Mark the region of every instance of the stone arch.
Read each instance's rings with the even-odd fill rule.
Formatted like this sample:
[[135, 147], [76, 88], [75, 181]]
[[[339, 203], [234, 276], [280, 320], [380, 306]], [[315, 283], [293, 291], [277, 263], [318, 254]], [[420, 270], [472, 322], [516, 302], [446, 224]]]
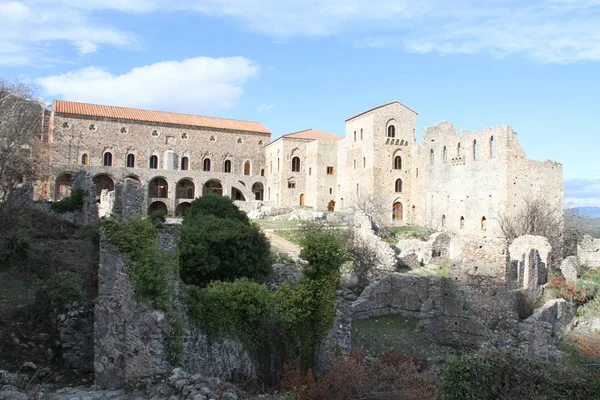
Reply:
[[148, 215], [149, 215], [155, 212], [159, 211], [165, 214], [165, 215], [168, 214], [168, 208], [166, 204], [164, 202], [160, 201], [154, 201], [149, 205], [148, 210]]
[[115, 186], [114, 179], [110, 175], [106, 174], [99, 174], [94, 176], [92, 180], [95, 186], [96, 190], [96, 195], [100, 197], [102, 190], [114, 191]]
[[191, 178], [182, 178], [177, 182], [176, 187], [176, 199], [195, 199], [195, 184]]
[[252, 185], [252, 191], [254, 194], [255, 201], [256, 200], [263, 200], [264, 194], [264, 187], [262, 183], [261, 182], [257, 182]]
[[394, 154], [393, 159], [393, 169], [400, 170], [402, 170], [403, 166], [402, 151], [398, 149]]
[[223, 194], [223, 187], [220, 181], [215, 179], [212, 179], [205, 182], [202, 189], [202, 195], [204, 196], [210, 194], [216, 194], [220, 196], [224, 195]]
[[243, 170], [244, 175], [252, 175], [252, 166], [250, 162], [251, 161], [245, 161], [244, 165]]
[[231, 198], [236, 201], [246, 201], [245, 197], [240, 189], [237, 188], [232, 186], [231, 191]]
[[191, 204], [188, 202], [182, 202], [176, 207], [175, 214], [177, 216], [185, 216], [186, 213], [189, 208], [190, 208]]
[[404, 219], [404, 209], [403, 205], [400, 201], [396, 201], [393, 203], [392, 210], [392, 220], [397, 221], [403, 221]]
[[125, 177], [123, 180], [128, 179], [136, 180], [138, 184], [141, 184], [141, 180], [139, 176], [132, 174], [126, 176]]
[[168, 183], [164, 177], [155, 177], [149, 182], [148, 189], [148, 198], [168, 198]]
[[203, 171], [210, 171], [211, 169], [211, 159], [207, 157], [203, 161]]
[[300, 194], [299, 199], [299, 204], [300, 206], [304, 206], [305, 204], [305, 196], [304, 194]]
[[55, 200], [59, 200], [66, 197], [70, 196], [72, 188], [73, 182], [73, 174], [69, 172], [64, 172], [57, 176], [55, 186]]

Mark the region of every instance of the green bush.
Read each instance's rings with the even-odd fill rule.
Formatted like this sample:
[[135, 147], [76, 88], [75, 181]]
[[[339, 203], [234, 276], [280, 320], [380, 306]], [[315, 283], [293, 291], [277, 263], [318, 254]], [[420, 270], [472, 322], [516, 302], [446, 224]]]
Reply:
[[549, 363], [529, 358], [517, 353], [502, 350], [490, 349], [464, 355], [451, 360], [444, 365], [441, 371], [442, 379], [442, 398], [447, 400], [470, 399], [486, 400], [507, 399], [515, 400], [546, 399], [600, 399], [600, 377], [572, 366], [563, 366], [559, 364]]
[[62, 199], [58, 201], [51, 204], [51, 208], [54, 212], [58, 213], [62, 213], [78, 211], [82, 209], [83, 205], [84, 197], [84, 190], [76, 189], [72, 190], [70, 196]]
[[209, 194], [198, 198], [191, 202], [190, 206], [186, 212], [184, 219], [191, 219], [200, 216], [206, 216], [211, 215], [220, 218], [240, 221], [246, 224], [249, 224], [249, 220], [246, 213], [240, 210], [229, 197], [226, 197], [213, 194]]
[[124, 259], [127, 272], [131, 276], [134, 286], [134, 295], [138, 301], [147, 301], [155, 308], [165, 310], [170, 297], [168, 290], [168, 273], [174, 273], [177, 269], [176, 257], [170, 253], [160, 250], [157, 244], [158, 232], [149, 219], [137, 219], [131, 220], [126, 223], [121, 223], [114, 219], [107, 219], [103, 224], [104, 230], [112, 244], [116, 247]]
[[25, 237], [15, 234], [5, 238], [0, 247], [0, 262], [3, 267], [12, 268], [16, 268], [18, 269], [24, 266], [29, 257], [31, 245], [31, 240], [29, 237]]
[[[182, 280], [187, 284], [205, 286], [213, 280], [230, 281], [243, 277], [260, 280], [265, 278], [270, 274], [272, 261], [270, 251], [270, 244], [259, 228], [240, 218], [220, 218], [215, 215], [205, 214], [192, 214], [186, 213], [181, 232], [179, 248], [180, 258], [180, 272]], [[232, 201], [226, 198], [227, 204]]]

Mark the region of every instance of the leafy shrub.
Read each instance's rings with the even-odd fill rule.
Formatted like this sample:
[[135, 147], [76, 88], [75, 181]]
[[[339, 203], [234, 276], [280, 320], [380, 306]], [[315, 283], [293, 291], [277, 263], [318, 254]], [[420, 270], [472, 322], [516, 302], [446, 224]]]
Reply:
[[62, 213], [78, 211], [82, 209], [83, 205], [84, 197], [84, 191], [79, 189], [71, 190], [70, 196], [62, 199], [58, 201], [51, 204], [51, 208], [54, 212], [58, 213]]
[[149, 214], [149, 219], [155, 227], [161, 227], [162, 225], [166, 220], [166, 213], [160, 210], [156, 210]]
[[190, 216], [187, 212], [183, 222], [179, 247], [180, 257], [180, 272], [182, 280], [188, 284], [203, 286], [214, 280], [231, 281], [243, 277], [260, 280], [266, 278], [271, 273], [271, 264], [270, 245], [263, 233], [255, 226], [236, 218], [230, 219], [220, 218], [214, 215], [200, 214]]
[[158, 309], [165, 310], [169, 299], [167, 275], [176, 271], [177, 267], [176, 259], [172, 254], [160, 250], [157, 245], [158, 232], [148, 219], [137, 219], [131, 220], [126, 223], [121, 223], [114, 219], [107, 219], [103, 224], [104, 230], [112, 244], [117, 248], [124, 259], [127, 271], [132, 278], [134, 286], [134, 294], [137, 300], [146, 301]]
[[584, 284], [567, 282], [563, 276], [554, 275], [551, 279], [550, 283], [547, 284], [546, 288], [553, 289], [555, 292], [557, 297], [580, 304], [583, 304], [594, 298], [597, 290], [596, 285], [591, 286]]
[[492, 349], [464, 355], [447, 362], [441, 370], [443, 399], [479, 399], [484, 400], [509, 399], [513, 400], [546, 399], [597, 399], [600, 394], [600, 380], [589, 373], [573, 367], [566, 367], [529, 358], [517, 353], [500, 350]]
[[432, 397], [434, 392], [434, 372], [428, 371], [424, 368], [424, 364], [412, 355], [405, 355], [388, 352], [372, 363], [363, 362], [362, 352], [355, 351], [340, 356], [333, 361], [332, 368], [318, 379], [311, 371], [303, 373], [298, 364], [287, 364], [284, 369], [284, 378], [282, 382], [282, 388], [297, 395], [298, 400], [326, 400], [367, 399], [373, 400], [396, 399], [428, 399]]
[[249, 224], [249, 220], [246, 213], [242, 211], [234, 204], [233, 200], [228, 197], [221, 196], [213, 194], [209, 194], [198, 198], [191, 202], [190, 206], [186, 212], [184, 220], [187, 219], [191, 219], [200, 216], [206, 216], [211, 215], [220, 218], [234, 220], [247, 224]]

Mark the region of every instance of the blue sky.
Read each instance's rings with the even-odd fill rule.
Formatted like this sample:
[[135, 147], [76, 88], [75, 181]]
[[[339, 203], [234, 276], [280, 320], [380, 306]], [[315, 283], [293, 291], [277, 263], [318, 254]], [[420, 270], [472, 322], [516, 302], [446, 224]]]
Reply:
[[77, 0], [0, 0], [0, 77], [36, 83], [44, 100], [62, 99], [262, 121], [273, 133], [273, 137], [311, 127], [344, 135], [344, 120], [356, 113], [394, 99], [419, 112], [416, 130], [449, 119], [457, 129], [473, 130], [500, 124], [511, 124], [530, 159], [552, 159], [563, 163], [567, 203], [600, 207], [600, 0], [490, 1], [462, 0], [449, 1], [357, 0]]

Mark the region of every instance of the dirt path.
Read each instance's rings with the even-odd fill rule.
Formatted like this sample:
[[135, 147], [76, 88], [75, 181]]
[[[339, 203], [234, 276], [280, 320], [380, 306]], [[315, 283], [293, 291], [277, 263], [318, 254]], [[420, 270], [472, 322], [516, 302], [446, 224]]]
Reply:
[[284, 252], [290, 255], [294, 256], [298, 256], [300, 252], [301, 248], [287, 240], [275, 234], [273, 230], [264, 230], [264, 233], [271, 243], [272, 246], [276, 247], [279, 251]]

